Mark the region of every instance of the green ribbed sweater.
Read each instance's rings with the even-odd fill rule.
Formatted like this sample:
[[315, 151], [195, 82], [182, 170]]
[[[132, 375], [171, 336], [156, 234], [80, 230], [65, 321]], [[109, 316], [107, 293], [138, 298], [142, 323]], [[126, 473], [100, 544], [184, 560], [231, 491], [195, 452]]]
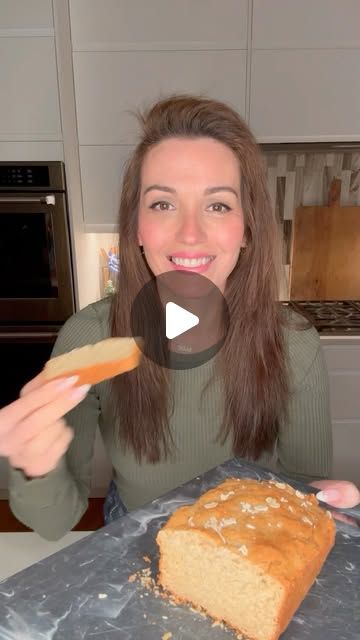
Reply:
[[[59, 539], [76, 525], [87, 508], [90, 486], [95, 436], [98, 425], [113, 468], [113, 476], [122, 500], [130, 510], [138, 507], [232, 457], [231, 442], [222, 443], [216, 441], [223, 414], [223, 394], [219, 383], [211, 384], [200, 407], [201, 392], [213, 370], [213, 359], [198, 367], [180, 370], [171, 370], [171, 382], [175, 403], [170, 425], [176, 446], [176, 454], [172, 459], [155, 464], [137, 463], [132, 453], [115, 446], [113, 426], [108, 403], [110, 387], [109, 381], [93, 386], [85, 399], [65, 417], [76, 434], [68, 451], [55, 470], [43, 477], [28, 480], [20, 470], [10, 469], [10, 505], [17, 518], [47, 539]], [[263, 455], [258, 463], [273, 470], [282, 471], [302, 480], [329, 477], [332, 463], [332, 444], [327, 371], [324, 362], [319, 337], [315, 329], [301, 330], [288, 329], [286, 333], [291, 373], [291, 391], [289, 399], [289, 415], [287, 423], [282, 425], [273, 456]], [[109, 299], [105, 299], [88, 306], [70, 318], [60, 332], [52, 354], [57, 355], [78, 347], [109, 337]]]

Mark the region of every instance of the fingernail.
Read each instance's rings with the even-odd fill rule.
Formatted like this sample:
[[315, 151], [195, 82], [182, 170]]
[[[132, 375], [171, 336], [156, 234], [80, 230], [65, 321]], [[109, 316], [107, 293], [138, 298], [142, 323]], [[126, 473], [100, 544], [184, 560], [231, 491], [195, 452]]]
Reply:
[[84, 398], [87, 394], [92, 385], [86, 384], [75, 388], [72, 393], [72, 397], [75, 399], [82, 398]]
[[77, 376], [73, 376], [66, 378], [62, 378], [58, 380], [57, 381], [57, 385], [59, 389], [65, 389], [69, 388], [75, 384], [78, 380], [79, 376], [75, 375]]
[[338, 500], [340, 497], [340, 493], [338, 490], [334, 489], [330, 489], [322, 491], [321, 491], [316, 494], [316, 498], [321, 501], [325, 502], [329, 502]]

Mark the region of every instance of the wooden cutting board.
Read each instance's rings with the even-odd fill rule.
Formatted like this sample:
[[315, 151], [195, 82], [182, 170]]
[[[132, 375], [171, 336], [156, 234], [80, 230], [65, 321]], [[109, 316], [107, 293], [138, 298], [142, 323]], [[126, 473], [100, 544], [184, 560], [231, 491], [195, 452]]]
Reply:
[[290, 299], [299, 300], [355, 300], [360, 299], [360, 206], [341, 207], [339, 203], [341, 186], [341, 180], [334, 180], [332, 184], [329, 199], [329, 206], [309, 206], [296, 208], [292, 238], [292, 254], [290, 276]]

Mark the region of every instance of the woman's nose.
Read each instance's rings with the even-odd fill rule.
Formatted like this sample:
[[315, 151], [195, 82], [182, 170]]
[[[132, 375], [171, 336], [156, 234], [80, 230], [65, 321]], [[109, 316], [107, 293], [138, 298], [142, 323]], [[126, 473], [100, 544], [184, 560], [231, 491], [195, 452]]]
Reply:
[[206, 232], [205, 228], [204, 221], [201, 220], [201, 216], [197, 213], [192, 211], [192, 212], [183, 213], [180, 218], [179, 225], [177, 232], [177, 239], [179, 242], [183, 242], [187, 244], [197, 244], [206, 240]]

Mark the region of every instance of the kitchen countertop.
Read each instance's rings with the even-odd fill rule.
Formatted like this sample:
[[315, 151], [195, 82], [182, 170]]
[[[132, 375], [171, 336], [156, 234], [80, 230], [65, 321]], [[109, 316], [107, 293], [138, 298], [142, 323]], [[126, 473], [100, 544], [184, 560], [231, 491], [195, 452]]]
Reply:
[[[176, 606], [161, 598], [137, 581], [129, 582], [128, 576], [149, 567], [153, 578], [157, 573], [157, 550], [155, 539], [157, 531], [175, 509], [194, 500], [202, 493], [228, 477], [283, 478], [252, 464], [234, 458], [140, 509], [136, 510], [81, 540], [0, 583], [0, 640], [86, 640], [92, 638], [128, 640], [160, 640], [168, 632], [172, 633], [171, 640], [185, 640], [196, 639], [217, 640], [236, 638], [236, 634], [220, 626], [212, 627], [212, 620], [184, 606]], [[336, 543], [318, 578], [280, 640], [359, 640], [360, 620], [359, 616], [360, 570], [360, 529], [338, 521]], [[144, 558], [145, 554], [152, 561], [149, 565]]]
[[333, 334], [319, 333], [321, 342], [325, 344], [349, 344], [360, 345], [360, 335], [354, 334], [348, 334], [344, 332], [344, 333]]

